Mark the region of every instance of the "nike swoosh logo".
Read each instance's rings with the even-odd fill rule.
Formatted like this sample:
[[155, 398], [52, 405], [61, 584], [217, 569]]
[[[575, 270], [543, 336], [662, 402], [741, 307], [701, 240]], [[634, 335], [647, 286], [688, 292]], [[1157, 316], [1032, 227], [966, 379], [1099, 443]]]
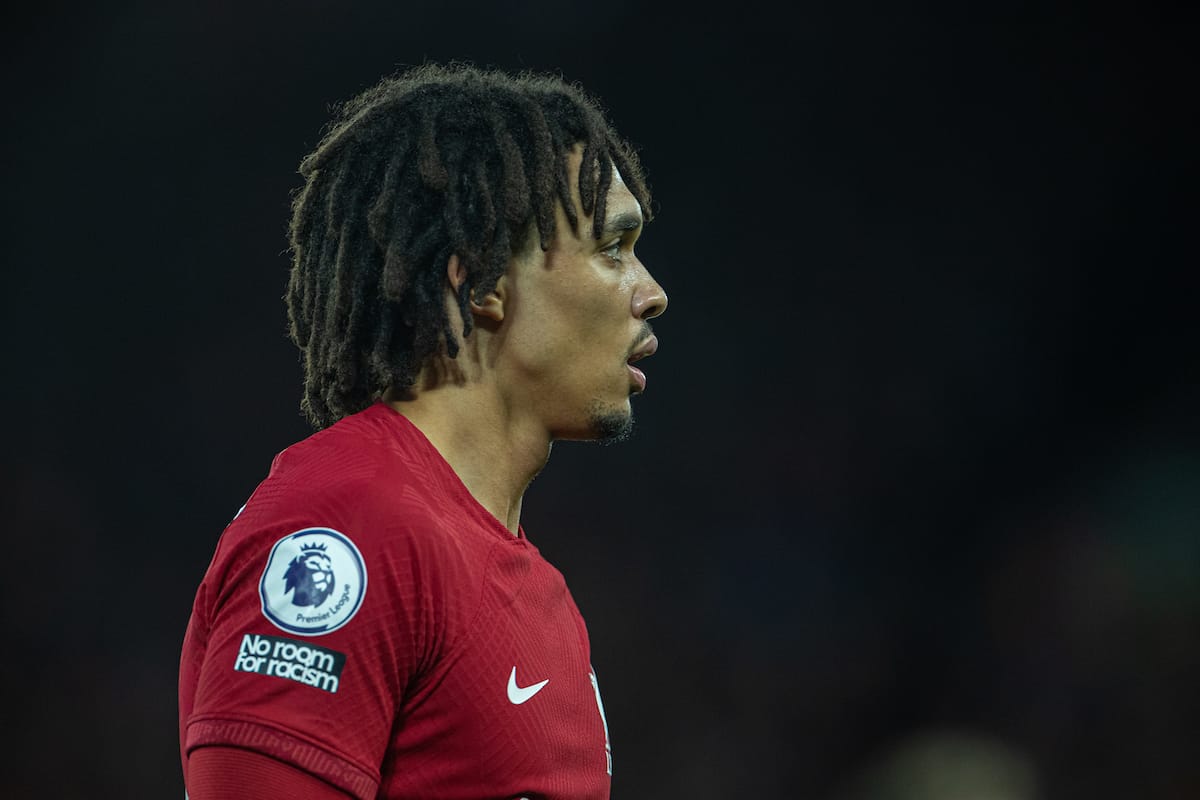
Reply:
[[518, 686], [516, 682], [516, 666], [514, 666], [509, 678], [507, 688], [507, 695], [510, 702], [515, 705], [519, 705], [525, 703], [535, 695], [549, 683], [549, 678], [524, 688]]

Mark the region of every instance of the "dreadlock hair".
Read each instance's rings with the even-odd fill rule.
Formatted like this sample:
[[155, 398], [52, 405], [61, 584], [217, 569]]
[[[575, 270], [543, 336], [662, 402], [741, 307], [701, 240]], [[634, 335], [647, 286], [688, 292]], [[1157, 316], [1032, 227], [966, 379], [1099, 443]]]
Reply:
[[290, 339], [301, 349], [305, 373], [302, 410], [318, 429], [365, 408], [390, 387], [407, 390], [435, 352], [457, 357], [458, 345], [444, 300], [447, 260], [456, 254], [467, 275], [457, 294], [465, 338], [473, 330], [469, 299], [490, 293], [535, 226], [544, 251], [555, 234], [555, 204], [561, 205], [574, 230], [580, 227], [569, 187], [567, 154], [577, 144], [583, 147], [578, 179], [580, 207], [593, 218], [597, 237], [603, 226], [606, 197], [616, 168], [649, 219], [649, 191], [636, 153], [613, 131], [597, 102], [578, 86], [555, 76], [528, 72], [513, 74], [456, 63], [424, 66], [385, 79], [337, 109], [318, 146], [299, 165], [305, 183], [294, 198], [289, 234], [292, 263], [286, 298]]

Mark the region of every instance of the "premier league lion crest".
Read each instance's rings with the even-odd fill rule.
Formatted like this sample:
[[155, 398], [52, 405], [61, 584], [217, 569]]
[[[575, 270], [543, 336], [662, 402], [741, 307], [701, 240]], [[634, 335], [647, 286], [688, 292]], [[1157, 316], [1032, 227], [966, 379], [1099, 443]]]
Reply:
[[301, 545], [301, 553], [292, 560], [284, 576], [285, 584], [285, 592], [293, 592], [292, 601], [293, 605], [320, 607], [333, 591], [335, 578], [332, 568], [332, 562], [326, 553], [327, 545], [323, 544]]
[[280, 539], [271, 550], [259, 586], [264, 616], [276, 626], [291, 633], [314, 636], [330, 632], [344, 625], [358, 610], [365, 594], [367, 579], [363, 558], [351, 540], [340, 532], [327, 528], [307, 528]]

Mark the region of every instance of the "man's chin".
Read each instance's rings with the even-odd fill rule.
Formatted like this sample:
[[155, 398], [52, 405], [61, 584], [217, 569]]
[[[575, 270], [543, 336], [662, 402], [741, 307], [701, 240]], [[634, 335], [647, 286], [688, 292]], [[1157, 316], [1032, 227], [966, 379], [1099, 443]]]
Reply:
[[624, 441], [630, 438], [634, 424], [633, 415], [628, 403], [616, 406], [596, 403], [589, 410], [589, 422], [590, 440], [606, 444]]

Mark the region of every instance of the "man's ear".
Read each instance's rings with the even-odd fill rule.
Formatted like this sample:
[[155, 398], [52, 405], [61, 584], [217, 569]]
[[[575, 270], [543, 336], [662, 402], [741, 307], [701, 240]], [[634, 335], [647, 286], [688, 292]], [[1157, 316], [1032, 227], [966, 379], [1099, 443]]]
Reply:
[[[502, 321], [504, 317], [504, 304], [507, 290], [506, 277], [502, 275], [495, 287], [482, 298], [476, 298], [473, 289], [470, 301], [470, 309], [473, 314], [498, 322]], [[467, 278], [467, 269], [455, 253], [449, 257], [447, 264], [447, 276], [449, 284], [456, 295]]]

